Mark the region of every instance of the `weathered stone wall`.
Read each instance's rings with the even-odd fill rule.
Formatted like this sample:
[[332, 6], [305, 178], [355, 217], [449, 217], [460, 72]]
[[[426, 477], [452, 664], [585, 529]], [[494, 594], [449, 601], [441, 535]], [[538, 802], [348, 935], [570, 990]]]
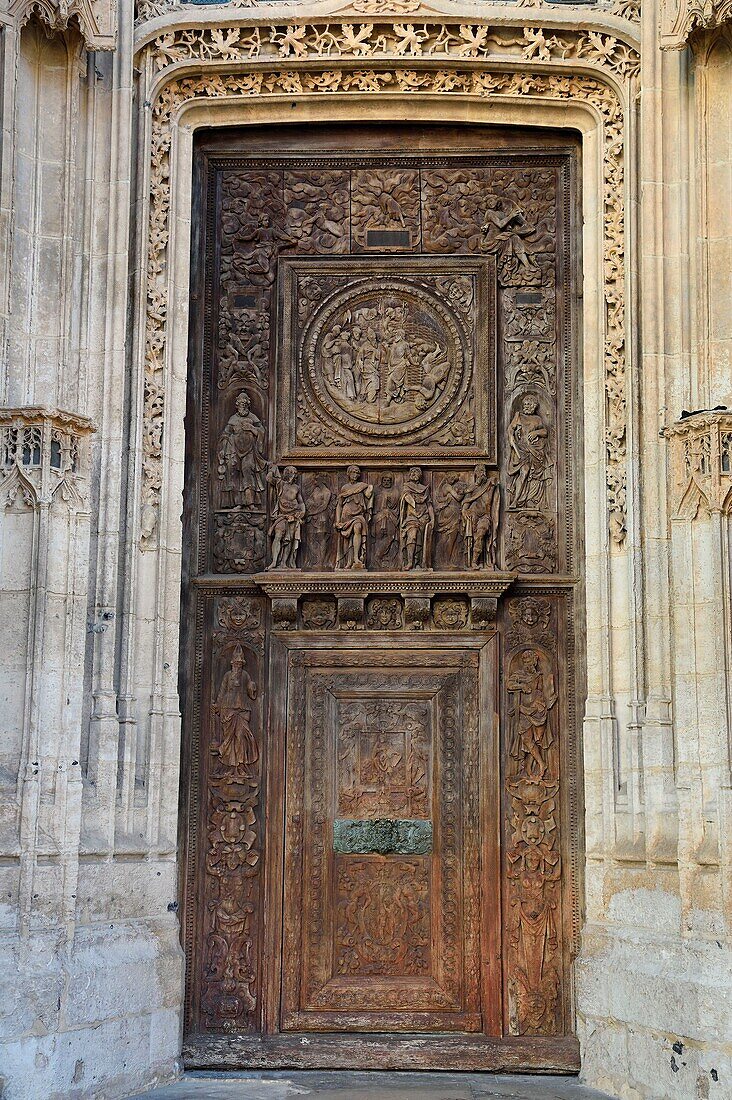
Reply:
[[176, 845], [180, 736], [177, 677], [192, 135], [198, 126], [338, 118], [478, 121], [571, 128], [582, 135], [584, 394], [587, 704], [584, 726], [587, 818], [586, 919], [577, 971], [577, 1004], [585, 1079], [623, 1098], [722, 1098], [732, 1089], [730, 851], [730, 530], [732, 418], [716, 413], [677, 422], [681, 411], [732, 403], [730, 293], [732, 262], [732, 49], [722, 10], [711, 15], [623, 3], [613, 8], [395, 2], [391, 18], [361, 0], [352, 20], [384, 24], [385, 45], [349, 39], [338, 5], [194, 7], [160, 3], [141, 6], [135, 28], [130, 0], [71, 4], [72, 19], [45, 0], [37, 23], [18, 2], [3, 8], [0, 191], [3, 446], [0, 590], [5, 642], [1, 658], [0, 867], [4, 1004], [2, 1066], [8, 1099], [124, 1094], [177, 1071], [183, 960], [178, 942]]

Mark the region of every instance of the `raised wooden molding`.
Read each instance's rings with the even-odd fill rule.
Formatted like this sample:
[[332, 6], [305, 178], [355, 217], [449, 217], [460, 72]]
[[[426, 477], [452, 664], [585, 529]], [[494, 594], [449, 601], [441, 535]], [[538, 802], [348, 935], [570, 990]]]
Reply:
[[117, 0], [52, 0], [12, 0], [9, 9], [10, 16], [22, 27], [33, 14], [39, 18], [49, 34], [62, 32], [75, 24], [83, 37], [86, 48], [90, 50], [109, 51], [116, 49], [117, 39]]

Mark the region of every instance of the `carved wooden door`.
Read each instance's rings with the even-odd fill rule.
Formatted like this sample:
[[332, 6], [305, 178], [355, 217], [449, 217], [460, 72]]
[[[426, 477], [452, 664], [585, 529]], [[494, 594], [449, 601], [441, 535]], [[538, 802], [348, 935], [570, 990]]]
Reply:
[[577, 440], [573, 423], [574, 147], [471, 128], [460, 131], [352, 128], [273, 130], [206, 137], [197, 146], [186, 482], [182, 693], [186, 735], [183, 924], [188, 965], [186, 1058], [190, 1065], [334, 1065], [572, 1069], [577, 1066], [569, 970], [576, 934], [578, 824], [574, 630], [577, 577]]

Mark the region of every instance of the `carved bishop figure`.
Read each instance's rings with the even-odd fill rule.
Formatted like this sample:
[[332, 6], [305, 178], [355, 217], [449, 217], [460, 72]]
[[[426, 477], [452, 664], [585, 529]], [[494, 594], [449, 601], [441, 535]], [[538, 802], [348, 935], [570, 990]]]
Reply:
[[408, 479], [400, 499], [400, 538], [403, 569], [410, 570], [415, 568], [430, 569], [432, 557], [432, 539], [435, 521], [435, 514], [428, 485], [422, 483], [422, 470], [418, 467], [412, 467], [409, 472]]
[[368, 526], [370, 522], [373, 509], [374, 486], [362, 480], [360, 468], [352, 464], [347, 471], [347, 482], [338, 493], [335, 521], [335, 526], [338, 533], [338, 541], [336, 569], [364, 569], [366, 564], [366, 549]]
[[257, 503], [257, 497], [265, 489], [265, 475], [266, 463], [262, 454], [265, 430], [260, 420], [251, 410], [251, 401], [246, 391], [241, 391], [236, 398], [236, 412], [232, 415], [223, 431], [218, 451], [218, 475], [222, 485], [222, 502], [236, 508], [251, 507]]

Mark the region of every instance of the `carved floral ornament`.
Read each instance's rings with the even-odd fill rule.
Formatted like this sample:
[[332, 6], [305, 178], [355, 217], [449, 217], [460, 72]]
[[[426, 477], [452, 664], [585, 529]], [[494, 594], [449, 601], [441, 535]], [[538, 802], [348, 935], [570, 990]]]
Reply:
[[[326, 25], [178, 29], [161, 35], [147, 48], [160, 82], [152, 102], [150, 202], [147, 266], [147, 299], [145, 345], [141, 548], [155, 548], [162, 480], [165, 377], [168, 355], [168, 255], [171, 203], [171, 146], [175, 119], [184, 103], [194, 100], [287, 96], [389, 94], [434, 95], [578, 102], [593, 109], [603, 128], [603, 229], [605, 325], [604, 357], [606, 401], [605, 422], [608, 516], [614, 543], [623, 545], [626, 527], [626, 345], [625, 322], [624, 101], [618, 89], [636, 79], [640, 59], [631, 44], [598, 32], [458, 25], [396, 24]], [[265, 59], [287, 61], [287, 68], [262, 66]], [[195, 65], [195, 75], [179, 72], [185, 64]], [[222, 61], [237, 70], [221, 73]]]

